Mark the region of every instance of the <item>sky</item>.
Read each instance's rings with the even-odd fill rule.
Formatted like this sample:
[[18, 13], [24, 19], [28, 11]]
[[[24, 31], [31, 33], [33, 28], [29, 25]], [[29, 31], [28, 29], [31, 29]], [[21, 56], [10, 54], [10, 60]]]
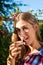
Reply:
[[43, 0], [14, 0], [15, 2], [19, 2], [18, 1], [22, 3], [22, 4], [26, 4], [26, 6], [19, 6], [19, 9], [23, 11], [24, 12], [29, 10], [30, 9], [36, 10], [39, 9], [43, 9]]
[[[16, 4], [22, 3], [21, 7], [19, 4], [18, 6], [21, 11], [24, 12], [31, 10], [35, 10], [33, 11], [36, 12], [36, 10], [40, 10], [38, 9], [43, 10], [43, 0], [13, 0], [13, 1], [18, 3]], [[38, 19], [42, 19], [43, 21], [43, 14], [39, 17], [38, 18]], [[38, 12], [37, 11], [37, 13], [38, 13]]]

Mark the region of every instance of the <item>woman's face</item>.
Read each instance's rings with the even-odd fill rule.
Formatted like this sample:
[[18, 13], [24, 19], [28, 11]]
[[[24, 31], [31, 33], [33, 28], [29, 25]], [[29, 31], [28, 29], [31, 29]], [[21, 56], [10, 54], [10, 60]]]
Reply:
[[35, 33], [36, 35], [34, 27], [29, 23], [23, 20], [21, 20], [17, 22], [16, 27], [17, 33], [21, 40], [25, 42], [27, 44], [25, 45], [30, 45], [34, 42], [35, 38]]

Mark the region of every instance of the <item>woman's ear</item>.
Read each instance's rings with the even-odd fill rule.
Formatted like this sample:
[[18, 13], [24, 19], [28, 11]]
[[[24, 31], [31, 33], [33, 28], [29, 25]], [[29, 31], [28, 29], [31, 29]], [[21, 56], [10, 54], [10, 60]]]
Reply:
[[34, 29], [36, 32], [39, 28], [39, 26], [36, 22], [34, 25]]

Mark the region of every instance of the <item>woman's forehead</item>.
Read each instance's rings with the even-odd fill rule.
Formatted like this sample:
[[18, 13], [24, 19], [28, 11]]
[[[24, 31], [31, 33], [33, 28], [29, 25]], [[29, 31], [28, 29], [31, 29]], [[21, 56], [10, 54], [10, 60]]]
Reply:
[[23, 20], [21, 20], [16, 23], [16, 28], [20, 28], [24, 26], [30, 26], [31, 24]]
[[16, 27], [20, 27], [26, 24], [27, 24], [27, 22], [23, 20], [21, 20], [16, 23]]

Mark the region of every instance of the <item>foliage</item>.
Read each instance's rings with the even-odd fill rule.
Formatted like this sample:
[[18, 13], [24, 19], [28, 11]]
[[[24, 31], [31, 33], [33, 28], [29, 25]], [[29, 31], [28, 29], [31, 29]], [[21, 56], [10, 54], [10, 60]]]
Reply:
[[43, 22], [39, 22], [40, 32], [41, 36], [41, 40], [43, 43]]
[[[11, 40], [11, 34], [10, 34], [6, 31], [2, 30], [4, 29], [2, 28], [0, 30], [0, 65], [6, 65], [7, 61], [6, 63], [8, 55], [8, 53], [10, 51], [8, 51]], [[1, 27], [3, 26], [0, 26]]]
[[28, 11], [33, 14], [38, 20], [41, 19], [43, 20], [43, 9], [39, 9], [35, 10], [31, 9]]
[[11, 20], [10, 19], [14, 14], [16, 12], [21, 12], [18, 7], [16, 3], [14, 2], [12, 1], [14, 0], [0, 0], [0, 23], [3, 23], [3, 29], [7, 30], [8, 32], [9, 30], [9, 34], [11, 31], [11, 33], [15, 30], [13, 29], [12, 31], [13, 25], [13, 24]]

